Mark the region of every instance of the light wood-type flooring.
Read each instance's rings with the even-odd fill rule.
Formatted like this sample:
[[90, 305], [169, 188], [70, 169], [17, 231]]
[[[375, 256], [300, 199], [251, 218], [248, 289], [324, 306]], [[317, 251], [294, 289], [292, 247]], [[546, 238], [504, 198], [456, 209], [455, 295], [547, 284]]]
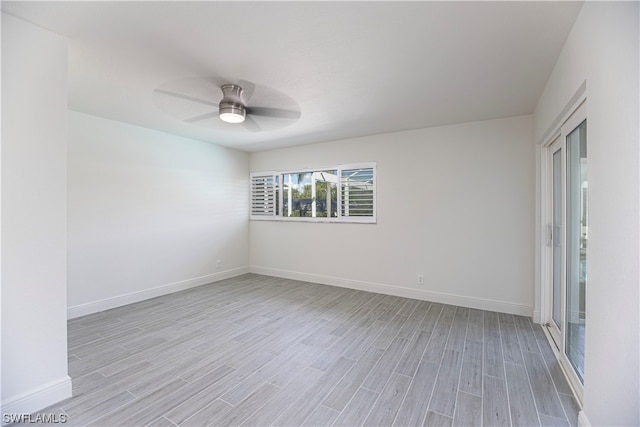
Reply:
[[542, 330], [528, 318], [335, 287], [249, 274], [68, 321], [69, 374], [73, 379], [73, 398], [41, 412], [68, 415], [68, 425], [133, 426], [213, 425], [282, 426], [419, 426], [494, 426], [576, 426], [578, 408]]

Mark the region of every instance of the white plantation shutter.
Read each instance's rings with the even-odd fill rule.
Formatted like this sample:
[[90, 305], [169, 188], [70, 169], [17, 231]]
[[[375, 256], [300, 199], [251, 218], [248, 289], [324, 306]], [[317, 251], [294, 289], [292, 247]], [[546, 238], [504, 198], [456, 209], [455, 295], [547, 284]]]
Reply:
[[345, 168], [341, 168], [340, 175], [340, 216], [344, 218], [353, 218], [358, 217], [364, 220], [369, 217], [373, 223], [375, 220], [375, 168], [370, 165], [366, 165], [359, 167], [354, 167], [348, 164]]
[[251, 218], [265, 218], [274, 217], [276, 214], [275, 174], [271, 173], [261, 173], [259, 174], [251, 174], [251, 190], [250, 194], [251, 200]]

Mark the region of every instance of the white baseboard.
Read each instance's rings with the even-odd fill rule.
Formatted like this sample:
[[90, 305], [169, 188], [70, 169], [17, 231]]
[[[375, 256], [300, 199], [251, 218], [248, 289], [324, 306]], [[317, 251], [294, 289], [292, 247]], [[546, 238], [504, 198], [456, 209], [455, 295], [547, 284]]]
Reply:
[[541, 324], [542, 323], [541, 318], [541, 314], [539, 310], [534, 310], [532, 319], [533, 323], [537, 324]]
[[292, 271], [252, 266], [249, 272], [270, 276], [310, 282], [354, 289], [397, 296], [465, 307], [486, 310], [531, 317], [533, 310], [532, 306], [520, 304], [480, 298], [401, 287], [369, 282]]
[[67, 308], [67, 318], [70, 319], [110, 309], [156, 297], [183, 290], [230, 278], [245, 274], [249, 272], [249, 267], [241, 267], [195, 278], [189, 279], [160, 286], [100, 300], [73, 306]]
[[591, 427], [591, 425], [584, 411], [579, 411], [578, 416], [578, 427]]
[[64, 376], [64, 377], [28, 391], [1, 403], [2, 425], [9, 424], [6, 418], [11, 415], [30, 414], [48, 407], [64, 400], [72, 396], [72, 385], [70, 376]]

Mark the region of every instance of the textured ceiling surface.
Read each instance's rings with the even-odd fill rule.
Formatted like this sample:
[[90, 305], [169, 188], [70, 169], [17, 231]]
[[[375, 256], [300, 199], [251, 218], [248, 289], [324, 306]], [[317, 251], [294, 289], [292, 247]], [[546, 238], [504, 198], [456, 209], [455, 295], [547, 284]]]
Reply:
[[[1, 2], [3, 11], [69, 38], [69, 109], [247, 151], [256, 151], [396, 131], [521, 115], [532, 113], [580, 9], [582, 2], [158, 2], [43, 2]], [[249, 103], [255, 107], [280, 108], [300, 112], [296, 120], [254, 116], [259, 129], [219, 122], [218, 117], [197, 121], [184, 120], [214, 111], [223, 94], [216, 85], [222, 82], [234, 83], [243, 79], [256, 85]], [[177, 85], [191, 97], [207, 101], [200, 103], [160, 94], [155, 89]]]

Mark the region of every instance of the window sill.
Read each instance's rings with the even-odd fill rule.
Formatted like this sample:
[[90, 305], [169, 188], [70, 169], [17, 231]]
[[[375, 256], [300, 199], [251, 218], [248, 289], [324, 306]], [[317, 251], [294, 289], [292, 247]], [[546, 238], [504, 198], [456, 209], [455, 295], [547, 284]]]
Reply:
[[377, 222], [376, 217], [366, 217], [358, 218], [354, 217], [350, 218], [329, 218], [331, 219], [323, 218], [301, 217], [261, 217], [258, 216], [254, 217], [250, 217], [250, 221], [264, 221], [287, 222], [300, 222], [313, 223], [336, 224], [352, 223], [353, 224], [376, 224]]

